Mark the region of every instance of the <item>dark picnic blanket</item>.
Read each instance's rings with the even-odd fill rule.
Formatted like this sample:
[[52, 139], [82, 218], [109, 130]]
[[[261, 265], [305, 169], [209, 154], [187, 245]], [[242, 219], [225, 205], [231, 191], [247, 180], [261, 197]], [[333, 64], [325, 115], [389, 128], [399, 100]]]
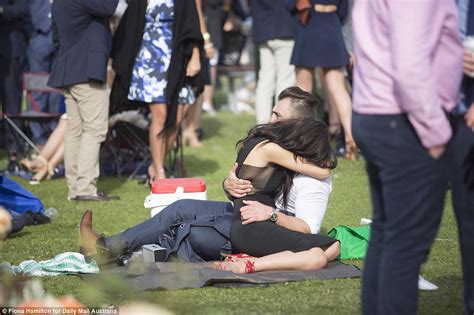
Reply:
[[287, 270], [258, 272], [250, 274], [236, 274], [229, 271], [216, 270], [212, 269], [212, 262], [208, 263], [193, 263], [171, 262], [152, 263], [132, 262], [127, 265], [122, 267], [114, 267], [107, 269], [102, 269], [100, 275], [80, 275], [84, 279], [90, 279], [94, 277], [103, 276], [108, 274], [119, 275], [126, 281], [128, 288], [133, 291], [196, 288], [207, 286], [235, 286], [264, 285], [288, 282], [310, 280], [322, 280], [340, 278], [352, 278], [361, 277], [362, 271], [355, 266], [345, 264], [338, 262], [331, 262], [325, 269], [310, 271], [299, 271]]

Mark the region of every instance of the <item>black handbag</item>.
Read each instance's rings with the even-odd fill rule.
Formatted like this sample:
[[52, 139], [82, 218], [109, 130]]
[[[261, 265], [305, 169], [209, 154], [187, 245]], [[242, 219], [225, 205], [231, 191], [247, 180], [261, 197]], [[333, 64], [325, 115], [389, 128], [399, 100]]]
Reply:
[[231, 66], [235, 66], [239, 64], [240, 60], [246, 41], [247, 37], [239, 31], [230, 31], [228, 32], [223, 32], [223, 47], [220, 51], [219, 56], [219, 65]]

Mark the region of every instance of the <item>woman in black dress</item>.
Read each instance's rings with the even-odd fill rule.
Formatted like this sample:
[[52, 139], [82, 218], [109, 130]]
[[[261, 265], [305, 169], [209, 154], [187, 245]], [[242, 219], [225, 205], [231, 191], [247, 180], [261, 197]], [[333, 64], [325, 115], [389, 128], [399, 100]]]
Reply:
[[270, 221], [255, 222], [251, 224], [243, 225], [240, 210], [244, 205], [243, 200], [253, 200], [274, 207], [274, 200], [277, 193], [282, 191], [284, 203], [291, 187], [293, 176], [298, 173], [321, 179], [327, 178], [330, 174], [330, 170], [336, 166], [336, 158], [331, 148], [327, 126], [320, 121], [310, 118], [288, 120], [271, 124], [257, 126], [250, 131], [247, 137], [239, 142], [241, 147], [237, 157], [238, 168], [236, 173], [238, 177], [252, 182], [254, 188], [252, 192], [245, 197], [234, 199], [234, 217], [231, 228], [231, 243], [234, 252], [240, 252], [245, 254], [229, 255], [227, 261], [215, 263], [216, 268], [241, 273], [277, 269], [313, 270], [325, 267], [328, 261], [336, 259], [339, 254], [339, 244], [335, 239], [320, 235], [310, 235], [286, 229]]
[[[288, 0], [288, 5], [291, 12], [300, 14], [300, 23], [297, 24], [295, 42], [290, 63], [295, 65], [297, 85], [306, 91], [312, 92], [313, 84], [314, 68], [322, 68], [322, 83], [325, 89], [330, 104], [334, 104], [344, 130], [346, 159], [352, 160], [356, 158], [357, 148], [352, 135], [351, 126], [352, 108], [351, 99], [345, 85], [344, 69], [349, 63], [349, 55], [345, 46], [342, 33], [342, 25], [348, 14], [348, 0]], [[301, 17], [306, 15], [306, 19]]]

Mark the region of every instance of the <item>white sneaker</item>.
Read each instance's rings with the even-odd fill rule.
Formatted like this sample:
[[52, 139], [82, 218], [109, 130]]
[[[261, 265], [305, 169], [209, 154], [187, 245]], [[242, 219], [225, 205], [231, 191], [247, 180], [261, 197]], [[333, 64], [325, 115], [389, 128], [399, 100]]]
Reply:
[[372, 223], [372, 220], [370, 219], [365, 218], [361, 218], [360, 225], [368, 225]]
[[425, 279], [420, 275], [419, 274], [418, 285], [418, 289], [421, 290], [426, 290], [430, 291], [433, 290], [437, 290], [438, 288], [439, 287]]
[[209, 116], [214, 117], [218, 114], [217, 113], [213, 106], [211, 104], [207, 102], [203, 102], [202, 106], [202, 110], [208, 114]]

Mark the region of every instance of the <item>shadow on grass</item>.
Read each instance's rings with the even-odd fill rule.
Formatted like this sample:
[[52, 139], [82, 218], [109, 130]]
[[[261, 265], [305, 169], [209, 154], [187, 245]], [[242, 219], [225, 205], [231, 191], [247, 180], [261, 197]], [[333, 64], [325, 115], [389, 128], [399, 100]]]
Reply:
[[202, 159], [194, 155], [186, 155], [184, 159], [184, 164], [187, 171], [188, 177], [197, 176], [202, 176], [213, 173], [217, 171], [219, 167], [219, 165], [216, 161], [208, 159]]
[[220, 131], [223, 125], [221, 121], [216, 117], [212, 117], [206, 116], [208, 117], [203, 117], [202, 124], [201, 124], [204, 131], [203, 138], [204, 139], [210, 139], [217, 136], [220, 136]]
[[120, 188], [127, 183], [128, 176], [122, 175], [124, 176], [119, 177], [107, 176], [101, 176], [97, 186], [98, 187], [98, 191], [105, 192], [105, 193], [111, 195], [116, 193], [114, 192], [120, 191]]
[[463, 309], [463, 280], [461, 275], [446, 275], [448, 276], [432, 277], [426, 277], [427, 280], [437, 285], [440, 289], [433, 291], [420, 291], [419, 304], [419, 309], [435, 309], [439, 310], [439, 314], [462, 314]]
[[29, 231], [25, 230], [26, 226], [25, 228], [19, 232], [8, 236], [8, 239], [15, 239], [20, 238], [27, 237], [31, 236], [32, 233]]

